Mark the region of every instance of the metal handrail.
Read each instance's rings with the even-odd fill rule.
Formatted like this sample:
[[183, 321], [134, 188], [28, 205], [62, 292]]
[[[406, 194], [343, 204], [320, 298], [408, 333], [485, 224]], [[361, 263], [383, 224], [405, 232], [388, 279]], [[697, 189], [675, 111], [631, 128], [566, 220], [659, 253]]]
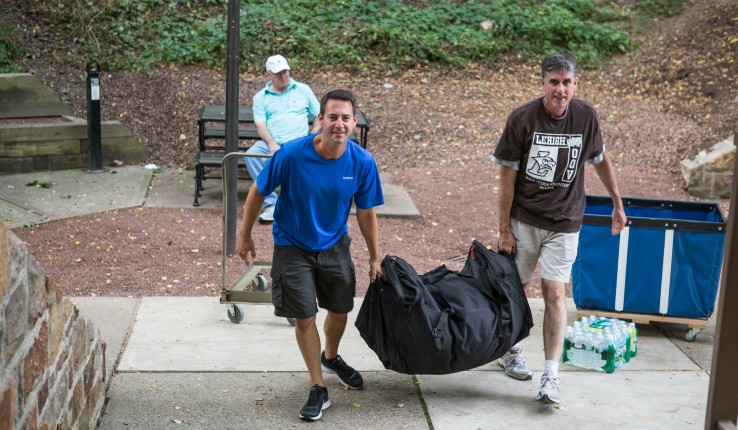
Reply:
[[[271, 154], [251, 154], [244, 152], [230, 152], [224, 156], [221, 165], [221, 171], [223, 190], [223, 232], [222, 243], [223, 247], [222, 258], [222, 265], [221, 303], [227, 291], [226, 268], [226, 256], [228, 253], [227, 247], [228, 223], [228, 211], [226, 210], [228, 203], [228, 194], [226, 190], [227, 175], [226, 162], [232, 158], [239, 157], [266, 158], [271, 158]], [[252, 265], [262, 262], [254, 261]]]

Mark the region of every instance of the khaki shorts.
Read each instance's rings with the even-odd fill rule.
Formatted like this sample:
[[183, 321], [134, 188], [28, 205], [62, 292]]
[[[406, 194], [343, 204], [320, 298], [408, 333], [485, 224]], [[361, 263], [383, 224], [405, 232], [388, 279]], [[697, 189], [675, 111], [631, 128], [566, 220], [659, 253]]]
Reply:
[[530, 281], [534, 272], [536, 264], [540, 262], [540, 278], [567, 284], [570, 280], [572, 267], [577, 255], [579, 233], [565, 233], [546, 230], [523, 223], [513, 218], [511, 222], [511, 230], [516, 239], [517, 251], [515, 259], [521, 281], [524, 284]]

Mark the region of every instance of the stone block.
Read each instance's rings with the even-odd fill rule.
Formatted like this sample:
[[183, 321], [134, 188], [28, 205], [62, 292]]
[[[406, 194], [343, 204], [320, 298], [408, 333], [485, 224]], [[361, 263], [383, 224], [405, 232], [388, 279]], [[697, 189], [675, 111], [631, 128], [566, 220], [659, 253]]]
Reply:
[[3, 301], [8, 291], [9, 278], [8, 267], [9, 243], [8, 238], [9, 232], [6, 225], [0, 220], [0, 303]]
[[29, 73], [12, 73], [10, 74], [0, 74], [0, 100], [4, 101], [0, 105], [0, 118], [45, 117], [67, 115], [71, 113], [69, 108], [41, 82], [37, 76]]
[[37, 402], [33, 400], [33, 402], [28, 409], [28, 412], [25, 419], [25, 422], [21, 424], [21, 428], [25, 430], [38, 430], [38, 414], [39, 408]]
[[32, 157], [43, 155], [76, 154], [80, 152], [80, 140], [54, 140], [52, 141], [30, 142], [4, 142], [0, 141], [0, 153], [4, 157], [10, 158], [11, 160], [15, 158]]
[[77, 372], [82, 370], [84, 362], [85, 362], [88, 354], [88, 342], [86, 326], [86, 321], [82, 318], [77, 318], [73, 324], [73, 330], [70, 339], [70, 366], [73, 372], [77, 373]]
[[44, 270], [33, 255], [28, 255], [27, 262], [28, 289], [29, 293], [29, 318], [34, 320], [40, 318], [47, 307], [46, 294], [46, 276]]
[[5, 310], [5, 315], [6, 321], [13, 321], [13, 324], [6, 325], [5, 344], [3, 350], [3, 359], [5, 363], [9, 363], [22, 343], [25, 335], [31, 329], [28, 325], [27, 310], [27, 295], [26, 280], [24, 276], [23, 280], [18, 280], [16, 287], [11, 293], [8, 298]]
[[37, 402], [38, 410], [43, 410], [45, 406], [48, 399], [49, 393], [49, 379], [45, 379], [37, 391], [37, 398], [36, 396]]
[[54, 357], [58, 362], [60, 358], [55, 358], [60, 355], [61, 350], [63, 353], [62, 343], [65, 338], [65, 332], [66, 322], [68, 317], [62, 304], [63, 300], [62, 292], [54, 283], [49, 280], [46, 285], [47, 291], [47, 305], [49, 309], [49, 329], [50, 357]]
[[43, 410], [42, 422], [47, 423], [51, 428], [55, 428], [61, 414], [61, 411], [65, 409], [68, 401], [69, 391], [67, 384], [67, 379], [65, 374], [59, 374], [59, 377], [53, 380], [49, 390], [49, 395], [46, 406]]
[[71, 408], [70, 420], [73, 424], [76, 422], [85, 404], [85, 398], [83, 390], [83, 383], [82, 378], [78, 378], [76, 382], [72, 391], [72, 396], [70, 400], [70, 410]]
[[[105, 384], [102, 378], [97, 378], [91, 392], [86, 393], [88, 403], [87, 406], [89, 411], [96, 411], [98, 412], [91, 415], [91, 422], [96, 422], [102, 414], [105, 400]], [[101, 372], [104, 376], [105, 371]]]
[[713, 186], [712, 190], [711, 195], [722, 199], [728, 199], [731, 197], [731, 193], [733, 178], [732, 172], [722, 172], [718, 173], [713, 173]]
[[687, 185], [687, 191], [694, 196], [711, 199], [720, 198], [729, 198], [731, 191], [736, 148], [732, 137], [712, 146], [709, 151], [701, 150], [694, 159], [685, 159], [680, 162], [680, 168]]
[[5, 369], [9, 362], [12, 357], [6, 357], [6, 350], [8, 343], [6, 338], [7, 328], [7, 320], [5, 317], [4, 309], [0, 306], [0, 368]]
[[714, 164], [707, 166], [706, 170], [710, 172], [727, 172], [732, 173], [735, 162], [735, 153], [726, 155], [726, 156], [716, 160]]
[[22, 386], [23, 388], [21, 401], [25, 401], [33, 390], [36, 389], [49, 365], [48, 325], [46, 321], [41, 321], [39, 332], [34, 339], [32, 345], [24, 357], [22, 367], [23, 371]]
[[[69, 123], [50, 123], [11, 125], [0, 125], [0, 171], [18, 173], [32, 171], [87, 168], [89, 148], [86, 120], [68, 116]], [[101, 152], [103, 165], [111, 165], [114, 159], [130, 164], [142, 163], [148, 158], [150, 151], [139, 139], [132, 135], [124, 125], [116, 121], [102, 121], [101, 126]]]
[[0, 126], [0, 149], [4, 150], [7, 149], [4, 145], [8, 143], [19, 143], [23, 144], [28, 143], [32, 145], [19, 145], [20, 148], [26, 147], [33, 148], [32, 144], [41, 142], [52, 143], [58, 141], [66, 141], [73, 140], [78, 142], [82, 139], [86, 139], [88, 136], [86, 121], [80, 121], [58, 122], [47, 122], [16, 124], [4, 125]]
[[0, 429], [12, 429], [14, 417], [18, 416], [17, 391], [17, 379], [12, 373], [5, 381], [0, 392], [0, 411], [4, 411], [0, 416]]
[[63, 343], [59, 346], [58, 353], [54, 356], [53, 356], [56, 364], [55, 369], [55, 373], [63, 373], [64, 368], [67, 366], [69, 357], [70, 349], [68, 343]]
[[0, 157], [0, 171], [10, 174], [23, 173], [33, 171], [34, 167], [34, 157], [12, 158]]
[[85, 164], [86, 154], [61, 154], [59, 155], [45, 155], [33, 157], [33, 171], [61, 170], [78, 169], [82, 168]]
[[92, 354], [87, 362], [84, 367], [82, 374], [84, 393], [90, 393], [94, 383], [96, 375], [96, 369], [95, 365], [96, 363], [95, 356], [96, 355]]
[[15, 283], [25, 280], [26, 272], [27, 249], [24, 243], [14, 234], [12, 232], [8, 235], [7, 252], [8, 258], [7, 267], [9, 280], [8, 284], [11, 290], [15, 288]]

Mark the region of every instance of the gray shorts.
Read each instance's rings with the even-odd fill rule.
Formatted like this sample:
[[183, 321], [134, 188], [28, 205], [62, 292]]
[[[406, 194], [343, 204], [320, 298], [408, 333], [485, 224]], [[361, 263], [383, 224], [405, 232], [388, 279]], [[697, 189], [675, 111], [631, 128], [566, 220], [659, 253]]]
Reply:
[[570, 280], [572, 267], [577, 255], [579, 233], [563, 233], [543, 229], [526, 224], [516, 219], [510, 219], [511, 230], [516, 239], [517, 251], [515, 259], [521, 281], [524, 285], [531, 280], [536, 265], [540, 260], [540, 279], [550, 280], [567, 284]]
[[318, 313], [318, 306], [334, 313], [343, 314], [349, 313], [353, 309], [356, 286], [355, 268], [351, 257], [350, 248], [351, 238], [347, 233], [332, 247], [320, 252], [306, 251], [294, 246], [283, 246], [275, 245], [271, 270], [272, 288], [272, 302], [275, 307], [275, 315], [280, 317], [295, 318], [308, 318]]

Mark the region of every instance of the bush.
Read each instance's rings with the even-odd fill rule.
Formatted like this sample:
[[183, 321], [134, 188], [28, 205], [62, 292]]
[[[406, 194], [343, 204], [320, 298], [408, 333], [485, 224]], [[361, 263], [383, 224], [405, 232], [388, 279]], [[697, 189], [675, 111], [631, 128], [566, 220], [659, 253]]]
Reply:
[[[20, 61], [28, 55], [28, 51], [24, 48], [20, 48], [11, 41], [4, 38], [0, 38], [0, 73], [15, 73], [22, 72], [25, 70]], [[0, 27], [0, 34], [11, 34], [6, 27]]]
[[[628, 13], [602, 0], [417, 0], [408, 5], [398, 0], [242, 0], [240, 22], [240, 60], [243, 67], [262, 71], [265, 58], [279, 52], [301, 67], [319, 67], [323, 65], [338, 65], [357, 70], [381, 66], [400, 68], [427, 63], [439, 63], [463, 67], [471, 63], [490, 63], [502, 55], [516, 54], [523, 58], [535, 59], [554, 50], [568, 50], [578, 57], [583, 67], [594, 66], [603, 58], [632, 49], [626, 30], [631, 18]], [[228, 0], [123, 0], [100, 2], [74, 0], [77, 6], [57, 17], [73, 40], [82, 46], [84, 54], [108, 69], [147, 69], [158, 63], [199, 64], [214, 68], [223, 68], [226, 56], [226, 25]]]

